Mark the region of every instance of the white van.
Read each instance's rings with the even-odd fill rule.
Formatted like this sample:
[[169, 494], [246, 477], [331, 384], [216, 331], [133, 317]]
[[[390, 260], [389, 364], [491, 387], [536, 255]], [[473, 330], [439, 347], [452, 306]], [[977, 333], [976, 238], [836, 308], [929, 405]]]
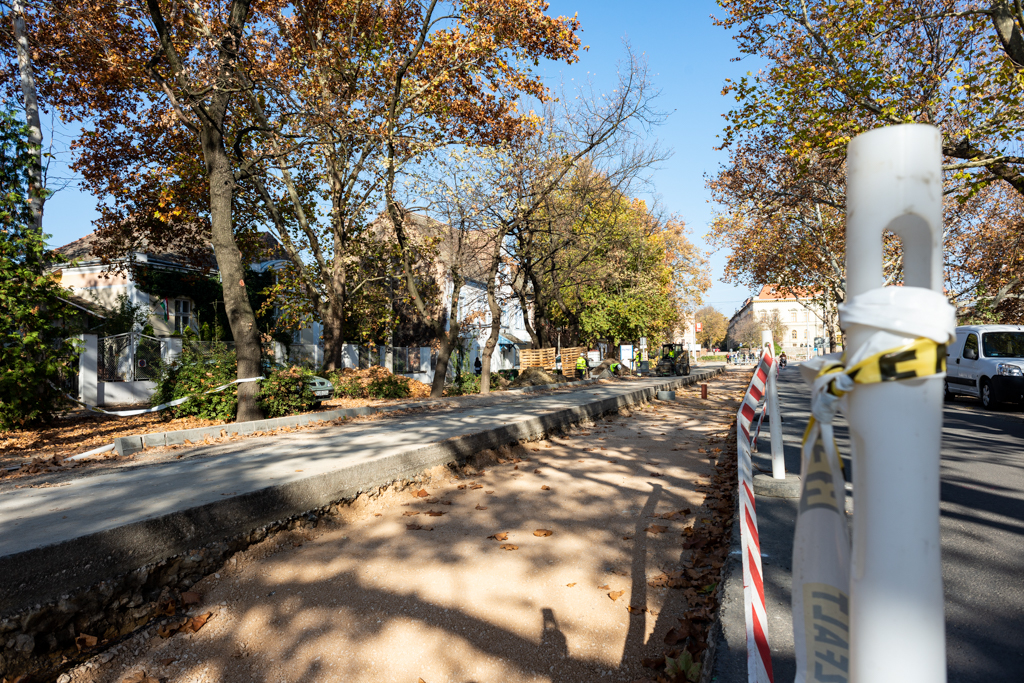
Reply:
[[1024, 326], [1014, 325], [973, 325], [956, 327], [956, 340], [947, 348], [947, 376], [945, 382], [945, 392], [947, 400], [960, 394], [979, 397], [987, 409], [1005, 401], [1024, 403]]

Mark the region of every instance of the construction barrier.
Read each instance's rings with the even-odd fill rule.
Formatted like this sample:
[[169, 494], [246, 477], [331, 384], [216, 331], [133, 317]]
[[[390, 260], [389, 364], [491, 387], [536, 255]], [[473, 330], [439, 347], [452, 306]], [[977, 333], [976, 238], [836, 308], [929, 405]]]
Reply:
[[744, 606], [747, 642], [748, 683], [774, 683], [771, 656], [767, 633], [767, 618], [756, 510], [753, 486], [752, 443], [754, 436], [751, 432], [751, 427], [758, 405], [767, 393], [767, 382], [774, 368], [775, 361], [770, 348], [766, 348], [759, 364], [752, 377], [737, 415], [737, 442], [740, 514], [740, 527], [743, 579]]

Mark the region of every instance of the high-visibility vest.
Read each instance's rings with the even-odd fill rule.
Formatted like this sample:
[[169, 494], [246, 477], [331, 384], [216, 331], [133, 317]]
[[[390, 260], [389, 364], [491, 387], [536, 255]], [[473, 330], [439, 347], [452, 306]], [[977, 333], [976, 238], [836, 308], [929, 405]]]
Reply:
[[576, 362], [576, 370], [585, 370], [587, 366], [587, 359], [583, 356], [579, 356]]

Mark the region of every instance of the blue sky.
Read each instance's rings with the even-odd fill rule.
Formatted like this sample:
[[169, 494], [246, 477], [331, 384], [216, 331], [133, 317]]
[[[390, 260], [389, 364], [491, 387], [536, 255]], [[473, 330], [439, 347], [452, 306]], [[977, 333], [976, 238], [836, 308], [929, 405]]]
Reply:
[[[725, 79], [738, 77], [754, 67], [750, 63], [729, 61], [739, 55], [728, 32], [713, 25], [710, 15], [722, 13], [713, 0], [639, 1], [629, 2], [606, 0], [551, 0], [550, 13], [570, 16], [578, 13], [583, 30], [582, 41], [590, 50], [581, 53], [580, 62], [570, 67], [551, 64], [542, 67], [553, 88], [563, 80], [593, 78], [598, 87], [613, 85], [616, 65], [624, 57], [623, 38], [628, 39], [636, 52], [645, 54], [656, 84], [662, 90], [660, 109], [671, 113], [665, 125], [653, 132], [661, 142], [675, 152], [653, 175], [655, 191], [666, 208], [684, 219], [691, 230], [691, 237], [701, 246], [714, 210], [705, 187], [705, 175], [714, 173], [726, 156], [714, 149], [731, 101], [720, 94]], [[73, 178], [59, 160], [67, 157], [61, 153], [51, 168], [51, 180], [69, 180], [72, 184], [56, 193], [46, 204], [46, 229], [54, 246], [65, 244], [92, 231], [91, 221], [97, 216], [94, 197], [76, 190]], [[721, 253], [711, 255], [713, 286], [705, 299], [729, 317], [749, 294], [748, 290], [720, 282], [726, 256]], [[68, 137], [58, 131], [55, 150], [67, 148]]]

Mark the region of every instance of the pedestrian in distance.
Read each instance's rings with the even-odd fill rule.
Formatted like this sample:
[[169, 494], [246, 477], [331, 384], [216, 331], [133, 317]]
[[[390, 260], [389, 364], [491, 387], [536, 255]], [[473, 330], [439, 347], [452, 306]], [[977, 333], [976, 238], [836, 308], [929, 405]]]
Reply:
[[474, 363], [474, 370], [476, 375], [481, 375], [482, 371], [482, 363], [480, 357], [477, 357]]

